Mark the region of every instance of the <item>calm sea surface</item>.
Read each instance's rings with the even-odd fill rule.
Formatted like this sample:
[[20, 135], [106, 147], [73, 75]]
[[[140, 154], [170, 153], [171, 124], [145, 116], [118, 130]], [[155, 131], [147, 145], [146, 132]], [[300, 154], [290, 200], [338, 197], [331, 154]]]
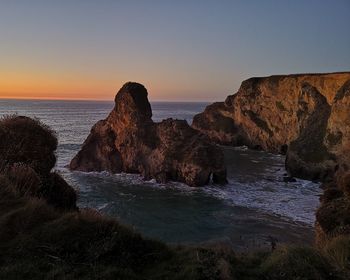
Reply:
[[[158, 184], [153, 181], [143, 181], [138, 175], [120, 174], [71, 172], [65, 167], [78, 151], [89, 132], [92, 125], [97, 121], [106, 117], [113, 107], [113, 102], [72, 101], [38, 101], [0, 100], [0, 115], [15, 114], [36, 117], [57, 131], [59, 142], [56, 170], [61, 173], [67, 181], [77, 189], [79, 196], [79, 207], [94, 207], [102, 212], [114, 217], [131, 226], [146, 236], [174, 243], [227, 242], [237, 248], [268, 246], [270, 235], [280, 242], [312, 243], [314, 216], [315, 210], [318, 206], [319, 186], [311, 182], [299, 180], [294, 183], [286, 183], [282, 180], [284, 172], [284, 156], [249, 150], [243, 147], [237, 148], [225, 147], [225, 155], [228, 168], [229, 183], [224, 186], [210, 185], [200, 188], [191, 188], [180, 183]], [[154, 102], [152, 105], [154, 122], [170, 117], [187, 120], [190, 124], [193, 116], [205, 108], [206, 103], [180, 103]]]

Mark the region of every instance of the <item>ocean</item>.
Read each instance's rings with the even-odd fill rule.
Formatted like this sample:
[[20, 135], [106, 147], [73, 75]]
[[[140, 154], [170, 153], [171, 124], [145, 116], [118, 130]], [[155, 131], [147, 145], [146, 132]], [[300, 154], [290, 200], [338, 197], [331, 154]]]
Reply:
[[[143, 181], [139, 175], [122, 174], [70, 172], [66, 167], [77, 152], [88, 135], [93, 123], [106, 117], [114, 106], [113, 102], [79, 101], [11, 100], [0, 100], [0, 116], [14, 114], [36, 117], [56, 131], [59, 141], [57, 152], [57, 163], [55, 169], [77, 190], [79, 207], [91, 207], [132, 227], [145, 236], [176, 244], [197, 244], [215, 242], [225, 242], [240, 250], [269, 246], [271, 236], [280, 243], [296, 243], [305, 244], [313, 242], [313, 229], [315, 218], [315, 211], [319, 204], [320, 189], [318, 184], [309, 181], [283, 182], [283, 176], [286, 172], [284, 166], [284, 156], [250, 150], [245, 147], [223, 147], [228, 170], [228, 184], [224, 186], [210, 185], [199, 188], [191, 188], [181, 183], [171, 182], [167, 184], [159, 184], [154, 181]], [[202, 111], [208, 103], [160, 102], [152, 102], [153, 120], [158, 121], [167, 118], [185, 119], [190, 124], [194, 115]]]

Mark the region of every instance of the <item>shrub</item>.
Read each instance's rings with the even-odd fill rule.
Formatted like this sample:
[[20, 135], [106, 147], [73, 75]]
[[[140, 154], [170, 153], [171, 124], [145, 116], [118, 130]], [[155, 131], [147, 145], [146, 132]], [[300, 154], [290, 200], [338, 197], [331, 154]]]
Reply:
[[324, 232], [330, 237], [334, 237], [341, 234], [350, 234], [350, 204], [349, 200], [345, 197], [340, 197], [335, 199], [334, 199], [324, 203], [320, 206], [316, 213], [316, 219], [319, 224]]
[[340, 271], [345, 274], [349, 277], [348, 279], [350, 279], [350, 237], [349, 235], [342, 235], [336, 237], [329, 242], [329, 243], [324, 246], [323, 251], [328, 260]]
[[0, 217], [0, 239], [2, 243], [6, 242], [5, 243], [19, 235], [24, 234], [31, 234], [32, 230], [46, 222], [53, 219], [57, 218], [58, 214], [42, 200], [34, 198], [30, 198], [25, 201], [23, 200], [18, 201], [19, 203], [15, 204], [12, 210], [2, 214]]
[[8, 168], [6, 173], [10, 181], [14, 191], [20, 196], [33, 196], [37, 195], [41, 184], [41, 180], [35, 171], [30, 167], [23, 164], [17, 163]]
[[48, 127], [39, 121], [27, 117], [19, 116], [7, 116], [0, 119], [0, 159], [2, 167], [6, 166], [10, 166], [16, 163], [23, 163], [32, 167], [37, 173], [42, 174], [48, 173], [54, 167], [56, 160], [54, 153], [57, 147], [57, 138], [54, 132]]
[[261, 267], [266, 279], [281, 279], [288, 280], [303, 279], [307, 280], [336, 279], [333, 269], [325, 257], [323, 257], [316, 249], [305, 247], [295, 247], [291, 246], [289, 247], [283, 247], [276, 250], [262, 263]]
[[77, 196], [75, 190], [57, 173], [50, 173], [43, 181], [42, 187], [38, 192], [38, 196], [45, 198], [48, 203], [53, 206], [61, 209], [70, 210], [77, 210], [76, 204]]

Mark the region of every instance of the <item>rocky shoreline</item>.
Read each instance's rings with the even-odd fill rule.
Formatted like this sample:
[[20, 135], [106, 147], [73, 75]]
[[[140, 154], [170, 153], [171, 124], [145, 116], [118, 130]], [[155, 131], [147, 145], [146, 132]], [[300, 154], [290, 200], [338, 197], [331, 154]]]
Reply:
[[192, 127], [204, 133], [214, 142], [226, 145], [236, 146], [245, 145], [251, 148], [260, 149], [271, 152], [287, 154], [286, 167], [292, 176], [310, 180], [317, 180], [324, 181], [332, 178], [339, 164], [343, 164], [342, 155], [349, 150], [350, 129], [350, 117], [348, 108], [350, 103], [350, 72], [343, 73], [282, 75], [259, 78], [251, 78], [244, 81], [236, 94], [228, 96], [224, 102], [219, 102], [209, 105], [204, 112], [194, 116]]
[[164, 183], [170, 180], [183, 182], [190, 186], [200, 186], [211, 182], [222, 184], [226, 182], [226, 169], [224, 163], [224, 158], [222, 150], [204, 135], [191, 127], [183, 120], [166, 119], [159, 123], [153, 123], [151, 106], [147, 98], [148, 92], [142, 84], [128, 82], [120, 89], [115, 98], [115, 107], [106, 119], [98, 122], [92, 129], [82, 148], [70, 163], [70, 169], [88, 172], [105, 170], [114, 173], [126, 172], [131, 173], [140, 173], [146, 180], [154, 179], [158, 182]]
[[[39, 122], [26, 117], [10, 116], [0, 120], [0, 210], [0, 279], [7, 279], [194, 279], [296, 279], [301, 277], [305, 279], [348, 279], [350, 271], [346, 262], [350, 254], [348, 234], [339, 231], [343, 222], [348, 222], [345, 207], [336, 220], [320, 220], [320, 226], [328, 225], [332, 230], [332, 239], [326, 237], [319, 248], [304, 246], [280, 246], [271, 240], [271, 250], [243, 253], [234, 252], [231, 247], [224, 244], [212, 244], [197, 246], [171, 246], [155, 240], [144, 238], [133, 230], [110, 218], [105, 217], [93, 209], [79, 209], [76, 205], [77, 193], [59, 175], [51, 170], [55, 163], [55, 150], [57, 146], [57, 139], [51, 129]], [[325, 211], [333, 211], [332, 202], [345, 201], [336, 189], [323, 198], [332, 203]], [[348, 194], [348, 177], [341, 179], [344, 194]], [[322, 212], [318, 212], [323, 217], [329, 217]]]
[[92, 129], [81, 150], [71, 162], [71, 170], [141, 173], [146, 179], [153, 178], [160, 182], [171, 180], [180, 181], [192, 186], [206, 185], [211, 179], [216, 183], [226, 183], [226, 171], [222, 151], [217, 144], [244, 145], [286, 155], [286, 167], [292, 176], [322, 181], [324, 190], [316, 217], [316, 247], [279, 247], [271, 243], [272, 252], [259, 252], [248, 255], [238, 255], [229, 248], [187, 247], [172, 247], [157, 241], [146, 239], [114, 220], [102, 216], [92, 209], [79, 209], [76, 204], [77, 193], [58, 173], [52, 171], [56, 161], [57, 138], [52, 130], [38, 121], [23, 116], [11, 116], [0, 119], [0, 276], [10, 279], [26, 278], [41, 279], [49, 274], [58, 279], [89, 279], [94, 275], [101, 279], [142, 279], [158, 275], [158, 279], [294, 279], [302, 277], [306, 279], [348, 279], [350, 274], [349, 260], [350, 256], [349, 238], [350, 232], [350, 73], [311, 74], [254, 78], [244, 81], [238, 93], [227, 98], [225, 102], [209, 105], [204, 112], [196, 116], [191, 127], [184, 121], [168, 119], [156, 124], [151, 120], [152, 112], [147, 97], [147, 91], [142, 85], [135, 83], [126, 83], [116, 96], [114, 109], [106, 119], [98, 122]]
[[325, 241], [339, 235], [350, 233], [350, 202], [348, 194], [350, 182], [350, 72], [340, 73], [280, 75], [261, 78], [252, 78], [244, 81], [236, 94], [228, 96], [225, 102], [219, 102], [209, 105], [204, 112], [194, 116], [192, 126], [208, 136], [213, 142], [233, 146], [246, 145], [251, 148], [260, 149], [271, 152], [286, 154], [286, 167], [290, 176], [323, 182], [324, 193], [321, 199], [321, 205], [316, 214], [316, 243], [321, 246]]
[[350, 71], [342, 73], [281, 75], [262, 78], [251, 78], [243, 82], [237, 93], [228, 97], [224, 102], [219, 102], [209, 105], [204, 112], [195, 116], [191, 128], [186, 121], [168, 119], [156, 124], [152, 120], [152, 111], [147, 97], [148, 93], [142, 84], [128, 82], [120, 89], [115, 98], [115, 107], [106, 119], [98, 122], [92, 129], [82, 148], [70, 163], [70, 169], [84, 171], [99, 171], [139, 173], [146, 179], [155, 178], [159, 183], [171, 180], [183, 182], [191, 186], [199, 186], [207, 184], [211, 179], [215, 183], [226, 183], [226, 169], [222, 150], [216, 144], [236, 146], [242, 145], [271, 152], [286, 154], [286, 168], [290, 176], [286, 180], [293, 180], [293, 177], [324, 182], [325, 192], [321, 201], [321, 206], [316, 215], [316, 243], [320, 244], [325, 239], [338, 235], [350, 233], [350, 221], [346, 220], [350, 203], [346, 191], [349, 178], [350, 161], [349, 157], [350, 147]]

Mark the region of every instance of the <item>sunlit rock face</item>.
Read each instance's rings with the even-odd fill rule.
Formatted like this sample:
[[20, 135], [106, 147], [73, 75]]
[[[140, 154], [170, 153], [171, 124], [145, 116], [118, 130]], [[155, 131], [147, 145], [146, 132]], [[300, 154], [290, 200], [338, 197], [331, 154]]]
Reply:
[[220, 102], [209, 105], [204, 112], [194, 116], [192, 127], [207, 135], [214, 142], [227, 145], [246, 145], [252, 148], [259, 148], [271, 152], [287, 154], [286, 167], [293, 176], [314, 180], [323, 180], [332, 177], [340, 162], [344, 165], [344, 160], [340, 161], [349, 142], [350, 137], [349, 130], [350, 114], [349, 97], [350, 72], [343, 73], [282, 75], [259, 78], [252, 78], [242, 82], [241, 86], [236, 94], [228, 96], [225, 102]]
[[156, 123], [152, 121], [152, 110], [147, 97], [148, 93], [144, 85], [132, 82], [128, 82], [120, 89], [115, 98], [115, 107], [106, 119], [96, 123], [91, 130], [90, 134], [83, 144], [82, 148], [70, 163], [70, 169], [88, 172], [105, 170], [114, 173], [122, 172], [139, 173], [146, 179], [155, 179], [159, 182], [166, 182], [170, 180], [183, 182], [191, 186], [200, 186], [206, 184], [211, 180], [216, 183], [226, 183], [226, 172], [222, 150], [210, 141], [207, 136], [190, 127], [186, 121], [169, 119]]

